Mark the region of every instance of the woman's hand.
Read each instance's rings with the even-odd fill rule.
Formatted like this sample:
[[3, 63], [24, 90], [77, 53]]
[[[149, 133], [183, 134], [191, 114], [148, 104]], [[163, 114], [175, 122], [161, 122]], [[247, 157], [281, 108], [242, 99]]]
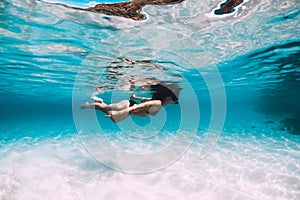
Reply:
[[152, 98], [138, 97], [133, 93], [130, 97], [130, 98], [140, 100], [143, 102], [146, 102], [152, 100]]
[[130, 98], [137, 99], [136, 95], [134, 93], [132, 94], [131, 94]]

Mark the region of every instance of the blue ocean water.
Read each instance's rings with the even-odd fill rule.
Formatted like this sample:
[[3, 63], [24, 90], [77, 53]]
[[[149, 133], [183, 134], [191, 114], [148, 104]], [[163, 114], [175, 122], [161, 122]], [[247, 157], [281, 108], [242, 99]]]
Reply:
[[[213, 10], [221, 2], [192, 0], [170, 6], [146, 6], [143, 11], [149, 16], [147, 20], [138, 22], [122, 18], [75, 10], [62, 6], [34, 0], [27, 1], [5, 0], [0, 2], [0, 38], [1, 42], [0, 95], [0, 199], [129, 199], [299, 199], [300, 117], [300, 102], [299, 33], [299, 1], [247, 1], [237, 8], [235, 13], [224, 16], [213, 16]], [[129, 97], [132, 92], [143, 94], [138, 86], [132, 90], [127, 80], [134, 80], [136, 84], [155, 79], [168, 82], [177, 82], [182, 88], [179, 105], [167, 105], [160, 116], [151, 118], [134, 117], [117, 125], [100, 112], [79, 110], [79, 106], [90, 99], [98, 87], [104, 90], [96, 93], [106, 101], [116, 101]], [[152, 173], [138, 174], [124, 173], [109, 167], [118, 168], [118, 162], [108, 165], [97, 160], [101, 146], [89, 146], [100, 135], [105, 137], [109, 142], [125, 151], [146, 154], [166, 146], [178, 135], [188, 135], [195, 132], [193, 144], [167, 167]], [[146, 60], [166, 70], [161, 70], [150, 64], [136, 64], [131, 68], [112, 68], [112, 66], [127, 65], [121, 62], [120, 57], [139, 61]], [[101, 131], [90, 126], [92, 114], [99, 124]], [[160, 125], [156, 119], [165, 119]], [[182, 149], [180, 141], [175, 147]], [[108, 78], [112, 74], [118, 78]]]

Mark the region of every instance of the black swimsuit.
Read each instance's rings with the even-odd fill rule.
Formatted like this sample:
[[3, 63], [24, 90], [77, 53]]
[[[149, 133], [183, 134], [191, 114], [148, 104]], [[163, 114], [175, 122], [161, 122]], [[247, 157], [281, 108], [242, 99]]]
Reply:
[[[130, 102], [129, 107], [131, 107], [136, 104], [137, 104], [135, 101], [130, 99], [129, 102], [129, 104]], [[146, 112], [149, 116], [149, 111], [148, 110], [144, 110], [144, 112]]]
[[136, 104], [137, 104], [135, 101], [130, 99], [129, 102], [130, 103], [129, 107], [131, 107]]

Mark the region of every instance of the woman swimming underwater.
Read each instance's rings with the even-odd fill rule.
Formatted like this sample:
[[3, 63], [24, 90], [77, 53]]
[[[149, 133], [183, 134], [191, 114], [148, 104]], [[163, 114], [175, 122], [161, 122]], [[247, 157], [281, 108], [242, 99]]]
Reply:
[[[130, 100], [123, 100], [117, 103], [109, 104], [104, 103], [102, 99], [95, 96], [90, 97], [96, 102], [92, 103], [87, 102], [81, 106], [81, 109], [96, 109], [108, 114], [105, 116], [111, 118], [115, 122], [119, 122], [125, 119], [130, 115], [139, 116], [145, 117], [150, 115], [152, 116], [157, 114], [162, 107], [171, 104], [178, 104], [178, 96], [181, 89], [176, 85], [174, 88], [174, 84], [168, 85], [157, 84], [155, 85], [151, 85], [150, 87], [152, 91], [152, 98], [138, 97], [135, 94], [131, 95]], [[140, 100], [143, 102], [138, 104], [135, 100]], [[177, 95], [174, 94], [177, 93]]]

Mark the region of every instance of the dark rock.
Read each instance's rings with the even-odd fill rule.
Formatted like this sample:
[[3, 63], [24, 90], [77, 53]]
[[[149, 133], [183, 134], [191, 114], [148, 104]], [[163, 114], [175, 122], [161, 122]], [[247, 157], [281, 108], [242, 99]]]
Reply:
[[227, 0], [226, 2], [221, 4], [220, 7], [221, 8], [216, 10], [215, 9], [214, 14], [219, 15], [231, 13], [235, 11], [235, 9], [234, 8], [244, 2], [242, 1], [244, 0]]
[[71, 7], [75, 9], [88, 11], [105, 14], [110, 15], [118, 16], [135, 20], [145, 20], [146, 16], [145, 15], [141, 13], [143, 7], [147, 5], [162, 5], [175, 4], [183, 2], [185, 0], [133, 0], [129, 2], [124, 2], [109, 4], [98, 4], [93, 7], [89, 8], [81, 8]]

